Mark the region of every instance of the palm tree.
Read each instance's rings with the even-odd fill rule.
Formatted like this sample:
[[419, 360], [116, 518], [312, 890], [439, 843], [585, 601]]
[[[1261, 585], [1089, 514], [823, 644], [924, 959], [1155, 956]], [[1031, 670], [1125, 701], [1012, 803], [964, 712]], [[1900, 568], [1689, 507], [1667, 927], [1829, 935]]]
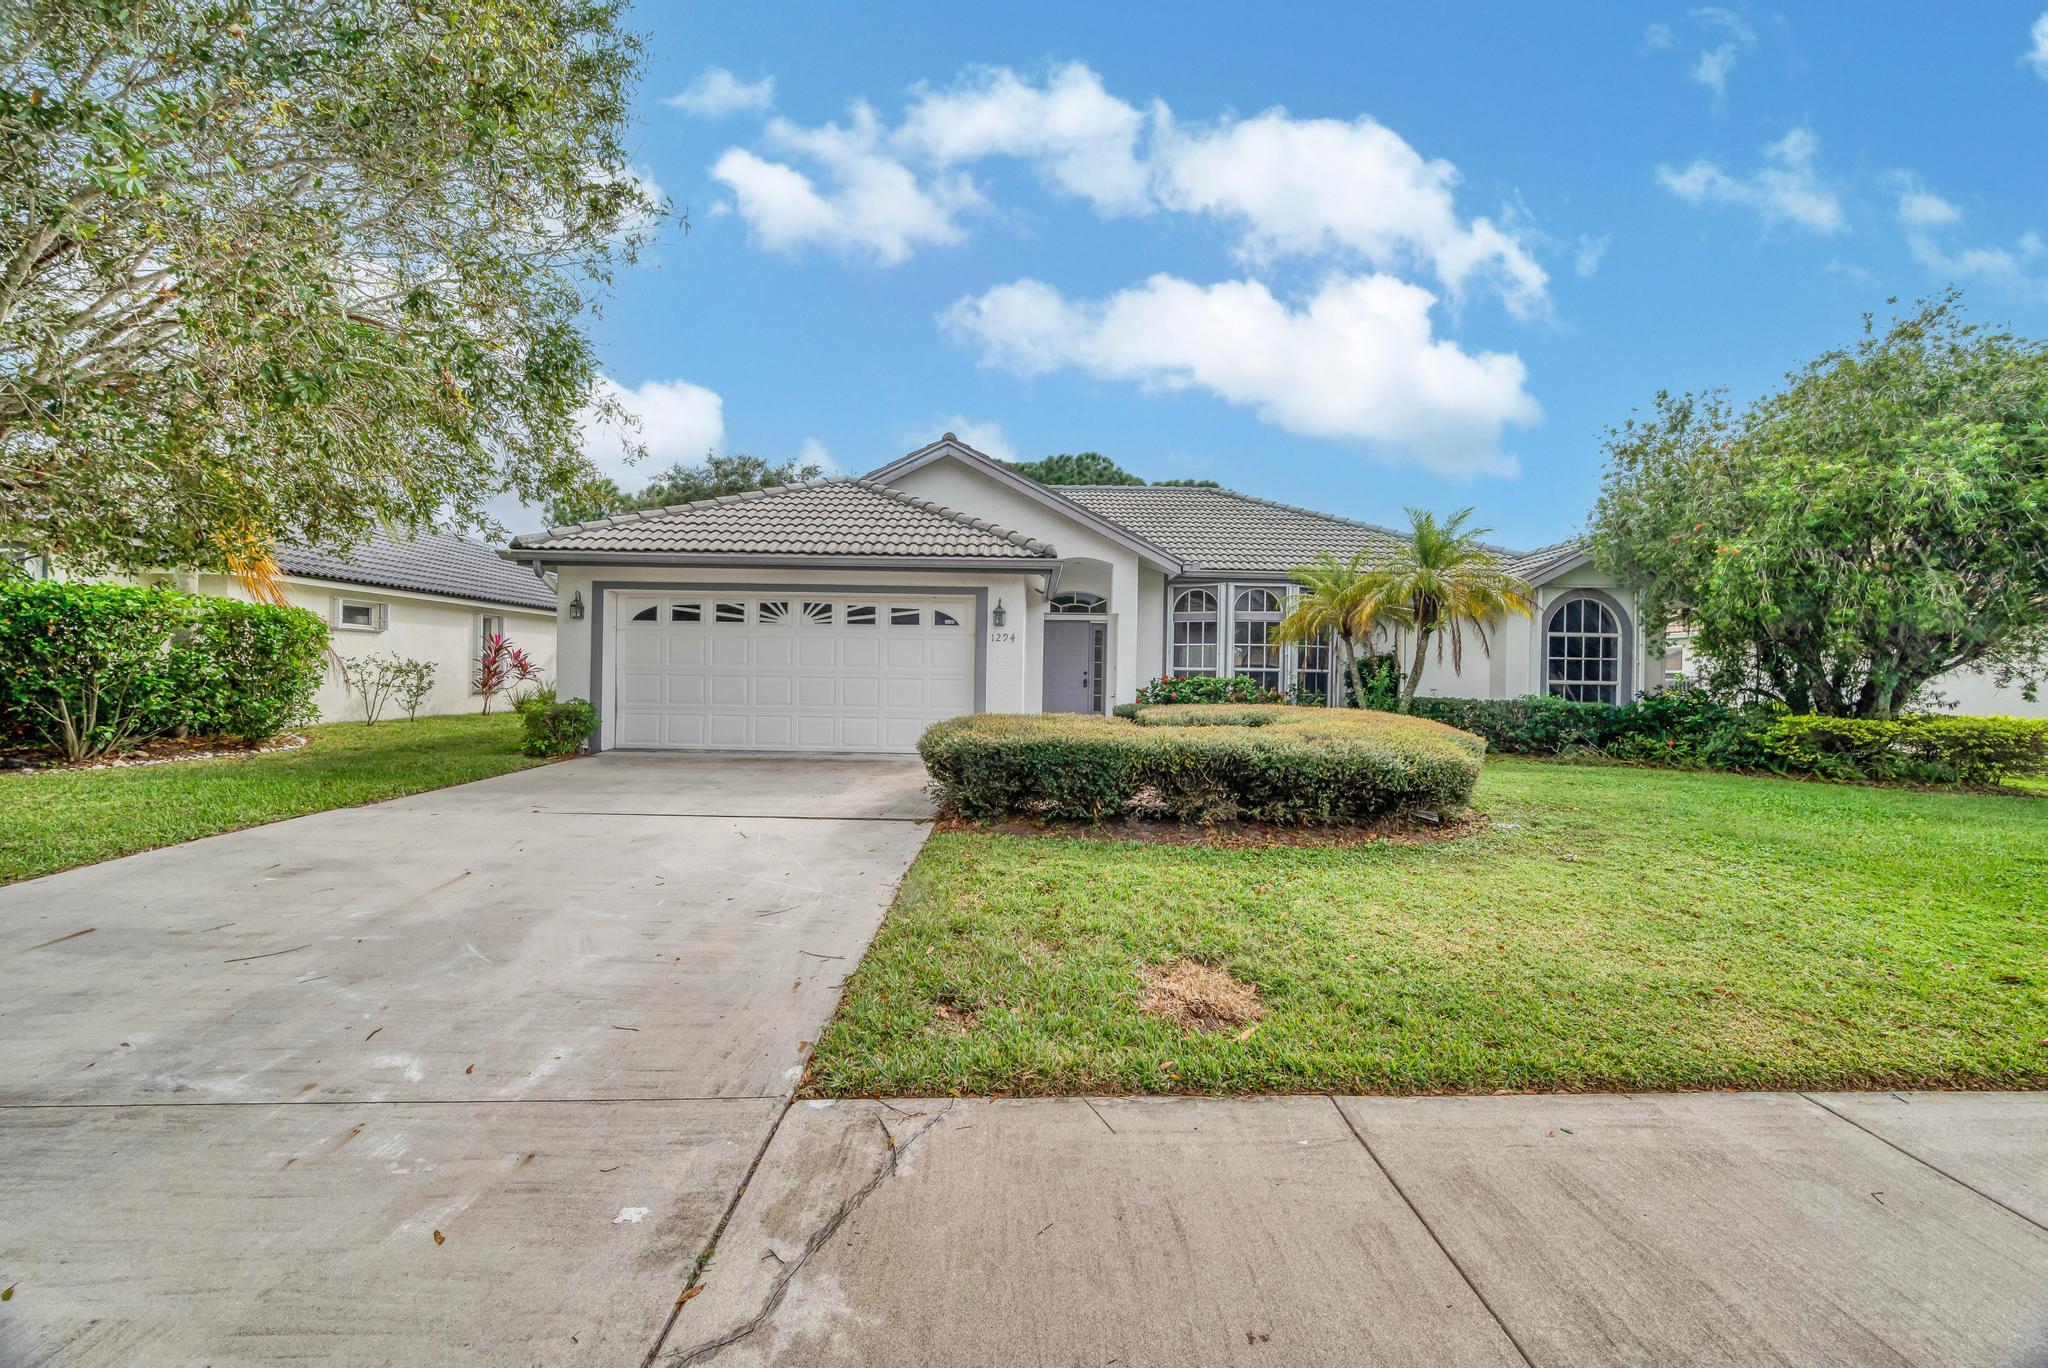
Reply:
[[1393, 625], [1397, 661], [1403, 628], [1414, 632], [1413, 653], [1400, 695], [1400, 711], [1410, 712], [1432, 637], [1440, 661], [1448, 640], [1453, 672], [1461, 671], [1463, 630], [1470, 627], [1483, 651], [1490, 653], [1485, 624], [1513, 613], [1533, 617], [1532, 586], [1499, 570], [1495, 557], [1480, 541], [1491, 529], [1465, 529], [1473, 510], [1469, 507], [1441, 520], [1427, 510], [1409, 508], [1411, 526], [1409, 544], [1387, 564], [1367, 575], [1360, 609], [1370, 621]]
[[1331, 552], [1321, 550], [1310, 565], [1295, 568], [1289, 574], [1306, 591], [1292, 599], [1290, 610], [1275, 632], [1281, 643], [1318, 643], [1334, 638], [1340, 649], [1343, 666], [1356, 698], [1364, 698], [1365, 690], [1356, 652], [1356, 643], [1369, 638], [1375, 624], [1367, 608], [1373, 573], [1366, 550], [1358, 553], [1347, 562], [1339, 562]]

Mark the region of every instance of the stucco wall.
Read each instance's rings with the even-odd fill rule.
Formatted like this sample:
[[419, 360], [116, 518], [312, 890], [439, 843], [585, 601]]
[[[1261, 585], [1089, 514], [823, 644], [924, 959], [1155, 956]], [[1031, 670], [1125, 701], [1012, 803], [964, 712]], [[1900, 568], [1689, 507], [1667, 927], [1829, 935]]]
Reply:
[[[1036, 576], [947, 571], [754, 569], [737, 567], [560, 566], [557, 597], [564, 606], [558, 633], [557, 679], [562, 696], [591, 698], [604, 718], [600, 745], [611, 746], [610, 715], [614, 704], [591, 677], [592, 631], [598, 624], [596, 583], [644, 586], [862, 586], [922, 593], [986, 589], [991, 612], [1000, 601], [1006, 612], [1006, 624], [999, 629], [991, 623], [981, 644], [986, 664], [986, 710], [998, 713], [1036, 710], [1035, 651], [1026, 647], [1036, 634], [1028, 629], [1032, 600], [1042, 600]], [[583, 620], [571, 620], [566, 605], [580, 592], [586, 608]], [[604, 614], [604, 629], [609, 632], [616, 614]]]
[[[549, 682], [556, 678], [556, 622], [551, 614], [513, 607], [461, 602], [385, 589], [294, 579], [283, 584], [286, 600], [330, 623], [329, 636], [332, 652], [344, 661], [371, 655], [391, 654], [430, 661], [436, 665], [435, 683], [421, 714], [479, 712], [483, 701], [470, 690], [480, 641], [480, 618], [486, 614], [504, 617], [506, 636], [535, 659]], [[317, 700], [322, 721], [361, 720], [365, 713], [361, 701], [344, 685], [340, 663], [330, 660]], [[332, 627], [332, 598], [337, 597], [386, 605], [388, 627], [381, 632]], [[231, 576], [199, 576], [199, 592], [247, 600], [249, 596]], [[492, 705], [495, 711], [507, 705], [502, 697]], [[390, 704], [384, 716], [394, 716], [397, 705]]]

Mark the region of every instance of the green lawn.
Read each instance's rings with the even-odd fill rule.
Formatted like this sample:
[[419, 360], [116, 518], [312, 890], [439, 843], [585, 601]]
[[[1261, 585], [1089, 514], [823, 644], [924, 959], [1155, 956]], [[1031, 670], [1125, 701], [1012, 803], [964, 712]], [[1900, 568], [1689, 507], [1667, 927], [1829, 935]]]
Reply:
[[122, 769], [0, 774], [0, 884], [251, 825], [443, 787], [543, 763], [519, 753], [520, 721], [514, 714], [390, 720], [371, 727], [354, 722], [308, 728], [309, 745], [293, 751], [238, 759], [202, 760]]
[[[1230, 849], [943, 833], [930, 840], [817, 1050], [811, 1086], [828, 1095], [1229, 1091], [2048, 1086], [2048, 802], [2036, 797], [1934, 793], [1529, 761], [1489, 762], [1477, 802], [1493, 821], [1478, 837], [1432, 845]], [[1221, 967], [1257, 988], [1269, 1013], [1251, 1033], [1186, 1033], [1141, 1011], [1142, 969], [1180, 956]]]

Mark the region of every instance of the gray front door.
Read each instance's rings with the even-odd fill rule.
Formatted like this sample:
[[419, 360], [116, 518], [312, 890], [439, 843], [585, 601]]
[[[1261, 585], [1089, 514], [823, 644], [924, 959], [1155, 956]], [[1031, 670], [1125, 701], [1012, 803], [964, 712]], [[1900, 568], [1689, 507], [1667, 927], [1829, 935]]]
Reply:
[[1101, 646], [1104, 624], [1050, 619], [1044, 622], [1044, 668], [1042, 710], [1048, 713], [1092, 713], [1101, 711]]

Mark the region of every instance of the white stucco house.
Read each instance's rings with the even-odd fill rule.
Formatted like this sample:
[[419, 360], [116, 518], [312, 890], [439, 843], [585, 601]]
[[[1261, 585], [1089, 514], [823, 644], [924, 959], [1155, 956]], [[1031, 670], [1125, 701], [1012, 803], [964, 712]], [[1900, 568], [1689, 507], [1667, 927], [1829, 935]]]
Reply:
[[[562, 695], [590, 698], [603, 717], [598, 748], [909, 751], [929, 723], [965, 712], [1106, 712], [1161, 674], [1251, 675], [1274, 688], [1339, 689], [1330, 646], [1282, 647], [1271, 640], [1291, 589], [1287, 573], [1325, 549], [1345, 559], [1361, 548], [1397, 546], [1401, 534], [1360, 522], [1207, 487], [1041, 486], [948, 435], [863, 477], [821, 480], [517, 536], [504, 556], [554, 580], [560, 612], [555, 675]], [[1661, 682], [1663, 661], [1645, 658], [1632, 596], [1601, 577], [1577, 547], [1562, 545], [1525, 553], [1499, 552], [1503, 567], [1536, 587], [1536, 617], [1495, 625], [1490, 654], [1468, 644], [1462, 676], [1431, 659], [1421, 688], [1442, 696], [1511, 697], [1544, 692], [1620, 701]]]
[[[285, 601], [313, 612], [327, 624], [331, 650], [326, 675], [316, 699], [321, 721], [362, 720], [364, 708], [343, 677], [348, 662], [364, 656], [391, 654], [435, 663], [435, 686], [420, 710], [422, 715], [481, 711], [482, 700], [471, 687], [485, 638], [498, 633], [530, 654], [550, 681], [554, 679], [556, 612], [554, 589], [524, 566], [509, 563], [491, 548], [451, 534], [427, 534], [407, 540], [376, 536], [344, 554], [291, 545], [276, 550]], [[249, 593], [231, 575], [143, 575], [144, 582], [164, 582], [196, 592], [247, 600]]]

